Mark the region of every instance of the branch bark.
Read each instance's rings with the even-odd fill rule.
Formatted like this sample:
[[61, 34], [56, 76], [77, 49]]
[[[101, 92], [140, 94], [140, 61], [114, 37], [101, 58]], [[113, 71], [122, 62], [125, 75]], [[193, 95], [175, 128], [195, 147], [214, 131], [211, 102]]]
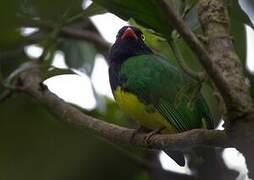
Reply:
[[207, 42], [206, 47], [212, 59], [216, 69], [220, 72], [221, 76], [225, 79], [225, 82], [229, 85], [230, 89], [221, 89], [222, 94], [227, 94], [235, 98], [224, 98], [229, 114], [226, 124], [227, 128], [226, 129], [230, 139], [230, 143], [241, 151], [245, 156], [251, 178], [254, 176], [254, 161], [252, 153], [254, 148], [253, 144], [254, 138], [253, 130], [254, 126], [253, 118], [254, 120], [253, 106], [250, 94], [249, 93], [248, 87], [244, 79], [243, 66], [242, 66], [239, 58], [234, 49], [232, 39], [229, 30], [228, 1], [226, 0], [200, 0], [199, 3], [198, 13], [200, 22], [204, 33], [207, 37], [208, 41]]
[[208, 43], [205, 48], [202, 44], [183, 20], [177, 13], [173, 5], [165, 0], [158, 0], [161, 7], [168, 15], [168, 19], [174, 26], [190, 47], [197, 56], [200, 62], [203, 66], [223, 97], [227, 110], [227, 117], [225, 118], [226, 124], [226, 131], [229, 138], [231, 146], [236, 147], [245, 155], [251, 177], [254, 177], [254, 163], [253, 154], [254, 145], [253, 147], [254, 135], [253, 131], [254, 125], [254, 114], [253, 105], [247, 84], [245, 83], [243, 67], [240, 62], [240, 60], [234, 50], [232, 40], [229, 31], [229, 23], [227, 7], [227, 0], [199, 0], [199, 18], [204, 32], [208, 39]]
[[[59, 36], [65, 38], [70, 38], [80, 40], [84, 40], [93, 43], [99, 51], [101, 53], [105, 56], [108, 52], [110, 48], [111, 44], [104, 39], [98, 32], [88, 29], [84, 29], [79, 27], [75, 27], [75, 26], [70, 25], [68, 26], [64, 26], [64, 27], [60, 29]], [[29, 27], [35, 27], [40, 28], [43, 30], [54, 30], [55, 27], [56, 29], [55, 25], [44, 21], [38, 20], [31, 20], [29, 21], [25, 21], [24, 24]]]
[[133, 135], [136, 131], [136, 130], [123, 127], [100, 120], [87, 115], [81, 112], [52, 93], [48, 89], [42, 85], [42, 77], [38, 68], [33, 68], [26, 72], [23, 72], [20, 76], [21, 83], [22, 87], [18, 87], [17, 89], [30, 95], [41, 103], [55, 116], [59, 119], [81, 126], [83, 126], [95, 131], [98, 135], [103, 137], [108, 140], [116, 143], [133, 145], [146, 148], [157, 149], [161, 149], [168, 148], [174, 150], [182, 150], [186, 148], [189, 148], [202, 145], [211, 146], [225, 146], [225, 142], [227, 141], [227, 137], [223, 131], [200, 129], [196, 129], [177, 134], [160, 134], [152, 136], [148, 141], [146, 141], [147, 133], [139, 133], [134, 136]]
[[1, 103], [7, 99], [12, 95], [12, 91], [8, 89], [6, 89], [6, 90], [1, 93], [3, 94], [0, 94], [0, 103]]
[[238, 113], [242, 111], [247, 112], [252, 106], [252, 101], [249, 93], [247, 84], [245, 83], [243, 69], [239, 58], [234, 49], [232, 39], [230, 35], [229, 28], [229, 20], [227, 8], [227, 1], [223, 0], [200, 0], [199, 3], [198, 13], [199, 17], [204, 33], [207, 37], [207, 49], [211, 57], [216, 69], [218, 69], [221, 76], [225, 79], [225, 84], [226, 82], [230, 89], [221, 89], [221, 93], [223, 90], [223, 94], [227, 94], [235, 98], [224, 98], [227, 108], [230, 112], [230, 119], [233, 120], [242, 115]]
[[[234, 52], [232, 48], [232, 42], [229, 42], [229, 35], [227, 23], [223, 22], [223, 26], [219, 30], [217, 37], [221, 31], [227, 36], [224, 40], [219, 42], [213, 40], [213, 46], [217, 46], [218, 43], [222, 44], [220, 48], [224, 48], [219, 51], [220, 55], [214, 53], [217, 50], [212, 51], [214, 56], [211, 56], [206, 49], [187, 25], [181, 17], [177, 14], [176, 10], [173, 5], [169, 3], [165, 0], [159, 0], [158, 2], [163, 10], [168, 14], [168, 19], [174, 26], [190, 47], [199, 58], [200, 63], [201, 63], [207, 72], [209, 76], [213, 81], [222, 95], [224, 99], [228, 112], [229, 119], [233, 120], [238, 118], [244, 116], [252, 111], [253, 107], [252, 101], [248, 91], [248, 88], [244, 80], [243, 71], [240, 61], [238, 57]], [[226, 22], [228, 20], [225, 16], [227, 11], [224, 7], [224, 1], [218, 0], [212, 1], [214, 0], [203, 0], [200, 4], [200, 12], [204, 12], [199, 14], [201, 21], [205, 20], [203, 24], [204, 28], [208, 30], [217, 29], [212, 26], [215, 25], [222, 25], [222, 23], [209, 23], [211, 19], [211, 14], [207, 17], [203, 17], [203, 15], [210, 8], [213, 10], [219, 10], [219, 12], [215, 12], [216, 17], [220, 14]], [[204, 4], [201, 8], [202, 2], [208, 4], [210, 3], [212, 6], [208, 8]], [[220, 53], [226, 48], [227, 50], [228, 54]], [[211, 2], [216, 2], [216, 5]], [[225, 23], [227, 25], [223, 27]]]

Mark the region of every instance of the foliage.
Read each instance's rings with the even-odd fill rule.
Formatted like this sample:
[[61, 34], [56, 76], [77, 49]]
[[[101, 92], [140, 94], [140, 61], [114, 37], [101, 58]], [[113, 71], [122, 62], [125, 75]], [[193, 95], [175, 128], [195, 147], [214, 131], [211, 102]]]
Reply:
[[[24, 46], [35, 44], [41, 45], [47, 58], [43, 63], [45, 79], [53, 76], [81, 71], [90, 77], [94, 65], [95, 57], [100, 52], [91, 41], [73, 39], [64, 36], [61, 32], [64, 26], [80, 30], [85, 29], [100, 35], [88, 17], [94, 15], [110, 12], [129, 22], [131, 25], [139, 27], [144, 33], [148, 45], [158, 54], [162, 55], [171, 63], [178, 64], [174, 53], [170, 47], [170, 43], [174, 41], [189, 68], [195, 71], [203, 71], [194, 54], [167, 19], [167, 15], [160, 9], [155, 0], [94, 0], [93, 4], [83, 11], [82, 6], [86, 0], [57, 0], [53, 1], [45, 0], [15, 0], [11, 1], [3, 0], [0, 3], [0, 79], [1, 83], [23, 62], [33, 60], [24, 53]], [[135, 166], [122, 154], [112, 146], [89, 135], [92, 132], [75, 128], [57, 121], [41, 106], [26, 96], [18, 94], [4, 102], [0, 102], [0, 122], [1, 142], [0, 154], [1, 158], [0, 167], [0, 179], [92, 179], [148, 179], [142, 168]], [[246, 39], [245, 24], [252, 26], [250, 17], [243, 11], [235, 0], [230, 0], [230, 15], [231, 23], [230, 29], [236, 50], [241, 59], [242, 65], [246, 65]], [[119, 110], [113, 101], [103, 97], [97, 102], [106, 107], [104, 111], [96, 109], [87, 113], [114, 123], [126, 126], [133, 126]], [[201, 34], [201, 29], [197, 15], [197, 0], [175, 0], [177, 11], [196, 34]], [[221, 104], [216, 98], [216, 92], [210, 81], [203, 83], [202, 91], [214, 114], [219, 119], [221, 112]], [[52, 59], [57, 50], [64, 52], [67, 69], [52, 68]], [[36, 27], [39, 31], [27, 36], [22, 35], [22, 29], [26, 27]], [[251, 92], [254, 98], [254, 76], [246, 70], [250, 83]], [[249, 1], [251, 5], [248, 7], [254, 11], [253, 2]], [[4, 90], [4, 86], [0, 85], [0, 95]]]

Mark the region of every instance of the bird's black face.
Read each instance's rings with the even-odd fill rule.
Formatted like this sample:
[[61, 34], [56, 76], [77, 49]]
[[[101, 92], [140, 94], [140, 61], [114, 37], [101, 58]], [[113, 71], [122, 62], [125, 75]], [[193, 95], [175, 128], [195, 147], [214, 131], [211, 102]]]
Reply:
[[109, 57], [110, 65], [119, 65], [129, 58], [129, 57], [146, 54], [151, 54], [152, 52], [150, 48], [145, 45], [144, 40], [144, 36], [142, 32], [137, 28], [132, 26], [123, 26], [119, 31], [116, 37], [116, 40], [114, 44], [111, 49]]

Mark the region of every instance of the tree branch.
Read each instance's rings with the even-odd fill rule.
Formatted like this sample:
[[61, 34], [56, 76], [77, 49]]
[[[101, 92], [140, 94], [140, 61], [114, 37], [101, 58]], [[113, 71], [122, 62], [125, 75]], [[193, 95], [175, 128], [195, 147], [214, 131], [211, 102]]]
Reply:
[[65, 27], [60, 31], [60, 35], [63, 37], [67, 38], [71, 38], [81, 40], [85, 40], [94, 44], [98, 50], [99, 49], [102, 52], [108, 52], [108, 51], [110, 48], [111, 44], [109, 43], [104, 39], [96, 33], [88, 30], [83, 30], [70, 27]]
[[[202, 26], [204, 32], [207, 37], [207, 43], [206, 43], [208, 51], [211, 57], [213, 57], [213, 61], [219, 71], [226, 81], [226, 83], [232, 88], [228, 89], [224, 89], [225, 92], [229, 90], [228, 94], [235, 97], [230, 99], [225, 99], [227, 107], [231, 112], [232, 120], [239, 116], [239, 114], [234, 114], [244, 110], [238, 108], [244, 108], [247, 110], [252, 107], [252, 103], [247, 86], [244, 79], [244, 72], [239, 58], [234, 49], [232, 39], [230, 35], [229, 28], [229, 20], [227, 8], [227, 1], [223, 0], [200, 0], [199, 3], [198, 13], [200, 22]], [[243, 106], [239, 106], [238, 103], [242, 105]], [[226, 95], [226, 92], [222, 93]]]
[[0, 103], [1, 103], [7, 99], [12, 95], [12, 91], [8, 89], [6, 89], [6, 90], [1, 93], [3, 94], [0, 94]]
[[207, 77], [207, 75], [203, 72], [196, 72], [189, 68], [185, 62], [185, 61], [180, 51], [175, 43], [175, 42], [174, 38], [171, 43], [170, 41], [169, 44], [174, 54], [179, 65], [186, 74], [187, 74], [194, 79], [198, 81], [204, 81]]
[[[229, 44], [225, 44], [225, 40], [212, 45], [215, 46], [218, 44], [224, 44], [222, 49], [221, 48], [220, 52], [228, 48], [230, 49], [230, 54], [221, 54], [227, 57], [220, 56], [218, 57], [214, 56], [210, 56], [206, 49], [191, 30], [180, 16], [178, 15], [174, 6], [165, 0], [157, 0], [163, 10], [168, 14], [168, 20], [177, 30], [197, 56], [200, 62], [206, 70], [209, 76], [213, 81], [222, 95], [224, 99], [228, 111], [231, 119], [235, 119], [239, 117], [243, 116], [252, 111], [253, 106], [250, 95], [249, 96], [248, 88], [244, 81], [243, 70], [239, 59], [232, 50], [231, 46], [228, 47]], [[215, 25], [209, 23], [210, 18], [206, 18], [206, 22], [201, 24], [210, 28], [208, 29], [213, 29]], [[202, 0], [203, 4], [208, 4], [213, 0]], [[210, 8], [204, 6], [202, 12], [205, 13]], [[213, 4], [211, 8], [214, 10], [219, 10], [213, 7], [218, 7]], [[217, 6], [222, 9], [226, 11], [224, 6]], [[228, 36], [228, 30], [226, 26], [225, 32]], [[217, 2], [224, 3], [220, 0], [215, 0]], [[219, 13], [224, 17], [226, 14]], [[229, 59], [234, 61], [231, 62], [230, 63]], [[234, 85], [235, 82], [238, 85]], [[202, 16], [201, 20], [204, 19]], [[200, 15], [203, 16], [201, 12]], [[229, 39], [226, 40], [229, 42]]]
[[[64, 26], [60, 31], [59, 36], [65, 38], [71, 38], [79, 40], [84, 40], [93, 43], [99, 51], [101, 53], [104, 55], [109, 51], [111, 44], [104, 39], [99, 33], [91, 30], [87, 30], [79, 27], [75, 27], [71, 25], [67, 26]], [[23, 22], [25, 25], [31, 27], [38, 27], [44, 30], [52, 30], [56, 28], [55, 25], [44, 21], [38, 20], [31, 20]]]
[[38, 69], [34, 68], [28, 71], [21, 74], [19, 79], [20, 79], [22, 87], [18, 87], [18, 91], [22, 91], [32, 96], [41, 103], [46, 106], [47, 109], [60, 120], [64, 120], [73, 124], [86, 127], [95, 131], [99, 135], [110, 141], [115, 143], [126, 144], [131, 144], [136, 146], [154, 149], [161, 149], [168, 148], [174, 150], [178, 150], [186, 148], [190, 148], [196, 146], [202, 145], [213, 146], [225, 146], [225, 142], [227, 141], [227, 137], [223, 131], [211, 130], [200, 129], [196, 129], [177, 134], [160, 134], [152, 136], [147, 142], [146, 140], [147, 134], [143, 133], [139, 133], [134, 136], [133, 135], [136, 131], [136, 130], [123, 127], [100, 120], [87, 115], [81, 112], [52, 93], [48, 89], [42, 85], [42, 77]]

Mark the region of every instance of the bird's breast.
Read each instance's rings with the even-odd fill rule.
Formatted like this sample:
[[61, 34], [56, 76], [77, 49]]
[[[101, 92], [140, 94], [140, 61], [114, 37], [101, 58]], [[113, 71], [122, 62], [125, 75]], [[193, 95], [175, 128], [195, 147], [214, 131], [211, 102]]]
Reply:
[[156, 110], [155, 109], [151, 110], [148, 105], [146, 105], [140, 101], [136, 95], [129, 92], [123, 91], [119, 85], [114, 91], [113, 93], [116, 101], [120, 108], [130, 117], [134, 120], [138, 121], [141, 125], [150, 129], [155, 129], [164, 127], [166, 128], [166, 132], [174, 132], [174, 130], [165, 118]]

